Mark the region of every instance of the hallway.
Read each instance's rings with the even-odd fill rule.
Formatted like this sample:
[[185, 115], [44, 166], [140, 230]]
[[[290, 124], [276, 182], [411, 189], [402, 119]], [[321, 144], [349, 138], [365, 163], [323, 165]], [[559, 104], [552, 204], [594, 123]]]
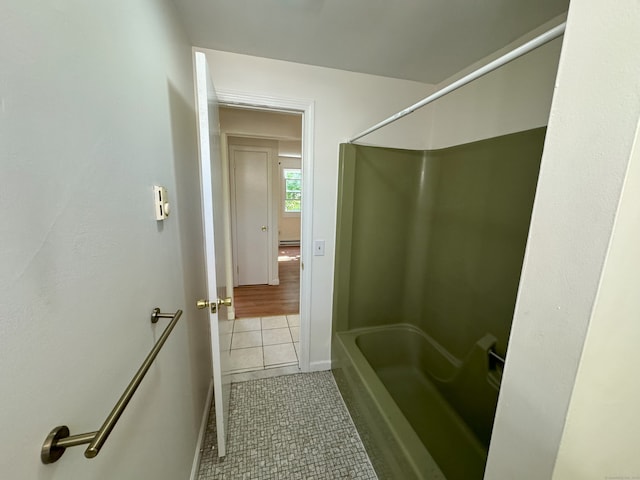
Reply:
[[278, 259], [279, 285], [250, 285], [235, 287], [234, 291], [235, 311], [236, 319], [273, 316], [299, 313], [300, 283], [300, 246], [281, 246], [278, 250]]

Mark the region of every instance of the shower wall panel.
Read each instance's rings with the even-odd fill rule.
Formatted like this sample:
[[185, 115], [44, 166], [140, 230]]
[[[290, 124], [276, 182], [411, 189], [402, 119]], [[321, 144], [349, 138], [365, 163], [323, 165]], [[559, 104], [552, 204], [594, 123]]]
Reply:
[[[498, 339], [497, 350], [504, 355], [510, 330], [535, 194], [545, 132], [543, 128], [480, 141], [460, 146], [429, 152], [427, 162], [435, 164], [428, 172], [436, 177], [428, 183], [433, 190], [429, 196], [425, 195], [416, 222], [421, 223], [426, 217], [426, 260], [411, 272], [416, 275], [407, 283], [419, 285], [421, 291], [414, 294], [421, 306], [406, 312], [414, 324], [431, 336], [458, 358], [462, 358], [483, 335], [490, 333]], [[419, 243], [414, 243], [414, 249], [420, 249]]]
[[339, 299], [334, 302], [334, 312], [337, 305], [342, 313], [333, 316], [347, 320], [338, 330], [398, 323], [404, 321], [404, 302], [406, 286], [406, 267], [409, 260], [408, 239], [414, 234], [416, 213], [420, 193], [419, 180], [426, 152], [350, 145], [341, 145], [341, 152], [338, 224], [337, 238], [341, 246], [336, 258], [336, 282], [334, 288]]
[[497, 350], [504, 354], [508, 339], [524, 253], [546, 128], [527, 131], [440, 150], [417, 151], [350, 145], [341, 145], [336, 263], [334, 291], [334, 331], [398, 323], [411, 323], [435, 339], [453, 355], [461, 359], [483, 335], [490, 333], [498, 339]]

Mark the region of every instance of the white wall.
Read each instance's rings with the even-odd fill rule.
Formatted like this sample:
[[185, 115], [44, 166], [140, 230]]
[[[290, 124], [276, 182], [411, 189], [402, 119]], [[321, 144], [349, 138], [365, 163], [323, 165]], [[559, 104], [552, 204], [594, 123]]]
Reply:
[[[337, 175], [339, 144], [373, 124], [422, 98], [432, 91], [432, 86], [420, 83], [330, 69], [218, 51], [206, 50], [215, 89], [267, 96], [315, 100], [314, 164], [313, 179], [314, 189], [313, 238], [326, 240], [326, 255], [322, 257], [311, 257], [312, 267], [310, 338], [310, 365], [327, 365], [330, 360], [330, 344], [337, 185]], [[408, 148], [424, 148], [428, 145], [423, 131], [430, 120], [429, 112], [423, 111], [363, 140], [384, 145]]]
[[[630, 154], [629, 164], [598, 292], [593, 310], [573, 392], [553, 478], [559, 480], [569, 479], [640, 478], [640, 457], [636, 451], [640, 441], [640, 383], [637, 378], [637, 367], [640, 363], [640, 349], [638, 344], [640, 337], [640, 250], [637, 245], [640, 238], [640, 217], [638, 213], [640, 198], [640, 54], [636, 47], [640, 39], [640, 3], [626, 0], [614, 12], [607, 11], [595, 18], [591, 17], [588, 22], [615, 22], [617, 33], [603, 32], [609, 40], [607, 60], [607, 67], [616, 71], [613, 85], [621, 91], [614, 95], [618, 101], [624, 100], [624, 105], [617, 106], [625, 113], [619, 119], [609, 117], [613, 124], [601, 133], [608, 134], [613, 129], [622, 129], [623, 143], [619, 146], [613, 145], [606, 151], [594, 152], [600, 162], [611, 154], [623, 158]], [[587, 16], [576, 6], [575, 15]], [[588, 24], [582, 28], [582, 34], [586, 34], [589, 28]], [[636, 122], [635, 139], [632, 130]]]
[[[562, 37], [545, 45], [467, 85], [426, 107], [431, 110], [434, 118], [433, 124], [427, 134], [430, 148], [441, 148], [526, 130], [547, 125], [562, 42]], [[540, 34], [564, 21], [564, 15], [549, 22], [462, 71], [438, 85], [439, 88], [449, 84], [466, 74], [504, 54]]]
[[262, 137], [276, 139], [281, 139], [300, 140], [302, 131], [302, 122], [301, 115], [297, 114], [252, 110], [240, 108], [230, 108], [220, 107], [220, 127], [222, 132], [238, 135], [246, 135], [254, 137]]
[[640, 201], [640, 131], [637, 130], [635, 143], [608, 254], [605, 264], [601, 283], [591, 319], [574, 389], [553, 477], [558, 480], [577, 478], [583, 479], [632, 478], [640, 476], [640, 457], [637, 453], [637, 447], [640, 443], [640, 413], [637, 408], [640, 397], [640, 384], [637, 380], [637, 367], [640, 363], [640, 349], [637, 344], [640, 337], [640, 296], [637, 289], [640, 284], [640, 251], [637, 247], [640, 236], [640, 219], [637, 212]]
[[294, 157], [301, 158], [302, 154], [302, 145], [301, 140], [279, 140], [279, 155], [286, 157]]
[[[183, 479], [189, 476], [210, 376], [206, 316], [193, 310], [193, 300], [205, 293], [201, 241], [191, 47], [178, 22], [171, 2], [153, 0], [107, 2], [7, 0], [0, 4], [0, 164], [2, 221], [0, 227], [0, 383], [2, 387], [0, 472], [6, 479]], [[168, 321], [152, 326], [148, 316], [155, 305], [169, 312], [183, 307], [185, 313], [97, 458], [85, 460], [82, 447], [70, 448], [55, 465], [41, 465], [38, 451], [51, 428], [66, 423], [74, 434], [92, 431], [100, 426]], [[152, 184], [166, 185], [174, 209], [167, 222], [157, 223], [153, 217]]]
[[[637, 287], [638, 270], [638, 155], [636, 151], [628, 174], [640, 113], [640, 5], [636, 0], [606, 1], [572, 0], [554, 97], [525, 260], [485, 478], [490, 479], [595, 479], [640, 474], [637, 451], [638, 433], [637, 342], [639, 310]], [[618, 206], [626, 174], [627, 179], [619, 211]]]

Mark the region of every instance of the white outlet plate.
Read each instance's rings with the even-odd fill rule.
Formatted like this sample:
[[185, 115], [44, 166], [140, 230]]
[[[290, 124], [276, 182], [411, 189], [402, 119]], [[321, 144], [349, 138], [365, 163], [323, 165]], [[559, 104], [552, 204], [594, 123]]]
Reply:
[[315, 240], [314, 243], [314, 256], [324, 256], [325, 254], [325, 241], [323, 240]]

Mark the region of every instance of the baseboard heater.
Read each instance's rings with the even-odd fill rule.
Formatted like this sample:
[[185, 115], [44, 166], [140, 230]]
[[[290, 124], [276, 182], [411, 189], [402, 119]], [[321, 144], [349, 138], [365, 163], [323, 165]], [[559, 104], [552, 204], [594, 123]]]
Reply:
[[282, 240], [280, 241], [279, 242], [279, 246], [285, 247], [286, 246], [300, 246], [300, 240]]

